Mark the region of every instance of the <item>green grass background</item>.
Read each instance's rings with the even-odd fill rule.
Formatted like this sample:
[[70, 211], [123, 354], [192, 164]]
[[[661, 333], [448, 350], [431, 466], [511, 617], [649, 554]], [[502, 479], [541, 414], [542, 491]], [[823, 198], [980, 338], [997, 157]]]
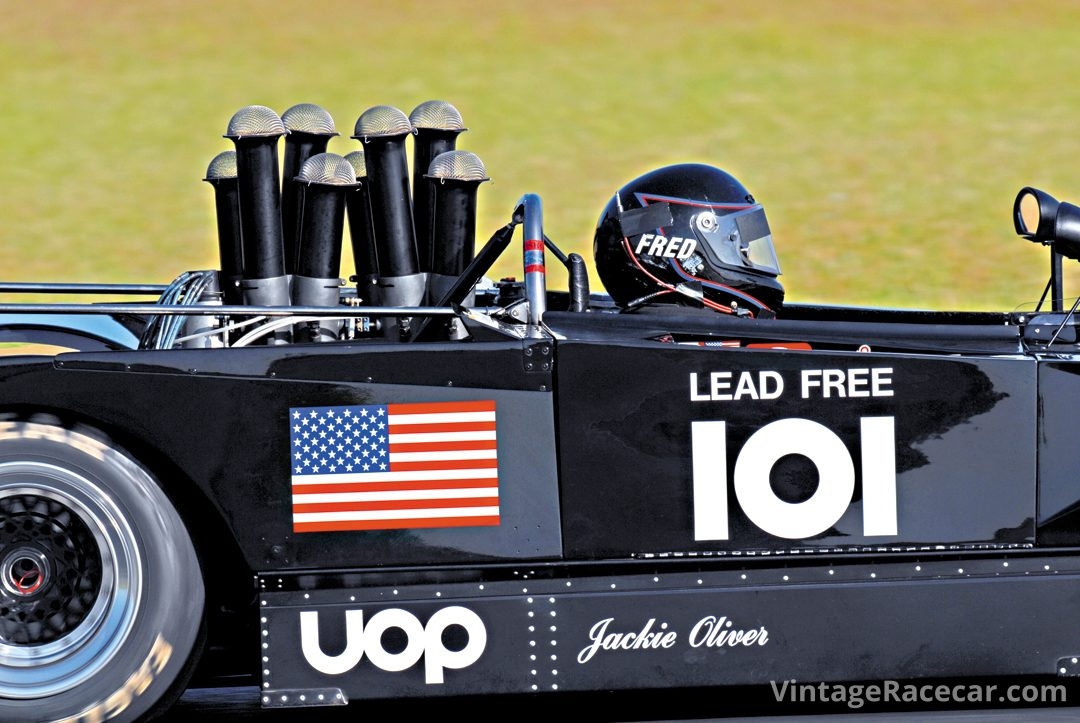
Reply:
[[[493, 181], [479, 189], [478, 243], [504, 222], [523, 192], [542, 195], [546, 232], [561, 248], [591, 257], [592, 230], [604, 202], [622, 183], [658, 165], [691, 160], [717, 165], [737, 175], [767, 208], [790, 300], [953, 309], [1009, 309], [1037, 298], [1046, 280], [1046, 252], [1013, 235], [1010, 206], [1019, 187], [1036, 184], [1064, 200], [1080, 201], [1080, 3], [1043, 0], [765, 1], [666, 3], [610, 0], [323, 2], [177, 1], [108, 2], [3, 0], [0, 38], [0, 279], [165, 283], [182, 270], [217, 266], [211, 187], [201, 181], [211, 157], [232, 145], [222, 136], [234, 111], [253, 103], [283, 111], [297, 102], [317, 103], [332, 113], [341, 134], [328, 149], [343, 154], [360, 146], [350, 138], [357, 117], [371, 105], [392, 104], [407, 113], [423, 100], [443, 99], [457, 106], [469, 128], [457, 145], [480, 155]], [[493, 275], [520, 275], [520, 253], [501, 261]], [[1076, 263], [1067, 261], [1066, 296], [1080, 292]], [[562, 273], [554, 269], [552, 286], [565, 286]]]

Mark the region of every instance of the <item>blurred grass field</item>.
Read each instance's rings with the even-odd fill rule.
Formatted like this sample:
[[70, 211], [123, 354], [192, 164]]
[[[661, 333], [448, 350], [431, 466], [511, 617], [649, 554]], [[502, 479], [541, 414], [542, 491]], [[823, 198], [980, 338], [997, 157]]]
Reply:
[[[321, 3], [151, 0], [136, 3], [42, 0], [35, 3], [4, 3], [0, 51], [0, 280], [167, 282], [182, 270], [217, 267], [212, 189], [201, 181], [211, 157], [232, 146], [222, 135], [233, 112], [252, 103], [282, 111], [299, 102], [319, 103], [333, 115], [340, 133], [328, 150], [343, 154], [360, 146], [349, 137], [361, 112], [384, 103], [408, 112], [423, 100], [446, 99], [460, 110], [468, 127], [457, 147], [478, 153], [493, 180], [479, 189], [478, 244], [505, 222], [521, 193], [541, 194], [547, 234], [563, 249], [591, 257], [591, 236], [598, 214], [614, 190], [643, 171], [672, 162], [699, 161], [734, 173], [767, 208], [791, 301], [960, 309], [1010, 309], [1037, 299], [1046, 281], [1047, 254], [1013, 234], [1011, 204], [1019, 187], [1035, 184], [1063, 200], [1080, 201], [1080, 3], [988, 0], [774, 0], [737, 4], [709, 0], [680, 5], [640, 1], [402, 0], [392, 3], [325, 0]], [[1080, 270], [1067, 261], [1066, 295], [1080, 294]], [[493, 275], [520, 275], [520, 254], [502, 260]], [[557, 268], [550, 284], [565, 286]]]

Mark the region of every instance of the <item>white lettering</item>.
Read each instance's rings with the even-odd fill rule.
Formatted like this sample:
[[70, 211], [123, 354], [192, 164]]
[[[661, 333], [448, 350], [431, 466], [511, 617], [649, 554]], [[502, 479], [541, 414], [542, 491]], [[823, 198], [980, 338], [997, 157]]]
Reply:
[[739, 375], [738, 382], [734, 396], [734, 399], [739, 399], [744, 396], [748, 396], [752, 399], [759, 399], [757, 391], [753, 383], [752, 378], [745, 373]]
[[830, 398], [832, 389], [836, 391], [838, 397], [842, 398], [845, 396], [843, 384], [844, 380], [844, 371], [837, 369], [823, 371], [824, 378], [824, 382], [822, 391], [824, 398]]
[[[747, 440], [736, 462], [734, 471], [735, 493], [743, 511], [755, 525], [772, 535], [789, 539], [805, 539], [825, 531], [839, 520], [852, 500], [855, 477], [853, 463], [841, 439], [821, 424], [806, 419], [785, 419], [767, 425], [756, 432]], [[769, 478], [773, 466], [782, 456], [797, 454], [809, 458], [818, 467], [819, 477], [817, 489], [811, 497], [800, 503], [789, 503], [779, 498], [772, 489]]]
[[[332, 656], [324, 653], [319, 642], [319, 611], [300, 611], [302, 654], [312, 667], [327, 675], [339, 675], [354, 669], [366, 654], [373, 665], [390, 673], [404, 671], [417, 663], [421, 657], [425, 657], [425, 683], [440, 684], [444, 682], [443, 669], [462, 669], [477, 661], [486, 647], [487, 632], [483, 622], [475, 612], [460, 606], [450, 606], [436, 611], [424, 626], [410, 611], [394, 608], [385, 609], [372, 616], [365, 627], [362, 610], [350, 609], [345, 611], [346, 629], [346, 643], [343, 652]], [[455, 625], [464, 628], [468, 641], [463, 649], [454, 651], [445, 647], [442, 637], [446, 629]], [[405, 648], [397, 652], [387, 651], [382, 645], [382, 635], [393, 627], [402, 630], [406, 638]]]
[[784, 384], [782, 376], [778, 372], [772, 371], [761, 371], [759, 374], [759, 385], [760, 398], [764, 400], [779, 398], [783, 392], [784, 388]]
[[708, 401], [711, 397], [707, 394], [703, 394], [699, 392], [698, 374], [692, 371], [690, 374], [690, 401]]
[[893, 396], [893, 389], [886, 389], [891, 385], [892, 381], [890, 376], [893, 370], [892, 368], [874, 368], [871, 372], [871, 376], [872, 382], [871, 386], [872, 390], [872, 396]]
[[[799, 418], [790, 418], [772, 422], [751, 435], [739, 452], [734, 464], [734, 489], [739, 505], [749, 520], [769, 534], [786, 539], [807, 539], [826, 531], [840, 519], [851, 504], [854, 490], [855, 470], [851, 455], [843, 441], [833, 432], [819, 423]], [[694, 528], [695, 540], [729, 540], [728, 479], [726, 423], [722, 421], [699, 421], [691, 423]], [[897, 520], [894, 419], [890, 417], [867, 417], [860, 420], [863, 531], [866, 536], [896, 536]], [[810, 460], [818, 470], [818, 487], [808, 499], [795, 503], [780, 499], [773, 490], [770, 481], [771, 470], [778, 460], [787, 455], [800, 455]]]
[[[892, 380], [893, 367], [876, 368], [832, 369], [804, 369], [799, 372], [799, 391], [801, 398], [841, 399], [850, 398], [893, 397]], [[706, 377], [695, 372], [690, 373], [691, 384], [690, 401], [731, 401], [745, 399], [765, 400], [779, 398], [785, 391], [784, 377], [778, 372], [770, 370], [755, 371], [716, 371], [708, 373], [706, 385]]]
[[778, 372], [765, 370], [754, 373], [747, 371], [739, 372], [735, 380], [735, 388], [732, 392], [732, 381], [733, 373], [728, 371], [714, 372], [709, 373], [707, 392], [702, 390], [697, 372], [690, 372], [690, 401], [735, 401], [743, 399], [765, 400], [779, 398], [784, 390], [784, 379]]
[[[372, 664], [381, 669], [390, 672], [400, 672], [409, 668], [419, 661], [425, 651], [424, 627], [414, 615], [402, 609], [385, 609], [372, 616], [363, 634], [365, 642], [364, 648]], [[407, 643], [403, 649], [395, 653], [388, 651], [380, 644], [385, 631], [395, 628], [404, 632]]]
[[848, 396], [853, 398], [858, 397], [866, 397], [870, 396], [869, 390], [863, 388], [869, 383], [866, 377], [869, 373], [869, 369], [852, 369], [848, 371]]
[[727, 456], [726, 423], [722, 421], [699, 421], [691, 423], [692, 473], [694, 524], [694, 539], [698, 541], [707, 540], [729, 540], [727, 476]]
[[711, 398], [715, 400], [731, 400], [731, 395], [720, 391], [730, 389], [730, 384], [731, 372], [715, 372], [710, 375], [711, 385]]
[[301, 611], [300, 616], [302, 653], [309, 664], [317, 670], [327, 675], [338, 675], [350, 670], [360, 662], [364, 653], [363, 626], [363, 610], [345, 610], [346, 628], [346, 645], [344, 650], [336, 656], [328, 656], [322, 650], [319, 641], [317, 611]]
[[671, 648], [676, 643], [677, 633], [667, 630], [668, 623], [660, 623], [660, 630], [653, 631], [656, 619], [651, 617], [638, 632], [607, 632], [614, 619], [606, 618], [594, 624], [587, 635], [592, 642], [578, 653], [577, 659], [580, 664], [584, 664], [593, 658], [599, 650], [632, 650], [665, 649]]
[[687, 639], [691, 647], [732, 647], [741, 646], [748, 647], [753, 645], [764, 646], [768, 641], [768, 631], [764, 626], [754, 629], [747, 630], [733, 628], [733, 622], [725, 616], [718, 617], [709, 615], [703, 618], [694, 625]]
[[696, 251], [697, 243], [696, 239], [675, 236], [670, 238], [660, 235], [648, 233], [640, 236], [633, 251], [638, 255], [643, 254], [668, 258], [677, 258], [681, 260], [687, 259]]
[[803, 369], [800, 374], [801, 381], [800, 390], [802, 399], [817, 396], [824, 399], [830, 398], [893, 397], [891, 374], [893, 370], [891, 367], [869, 369], [863, 368], [846, 370], [836, 369]]
[[893, 536], [898, 535], [894, 421], [893, 417], [867, 417], [860, 420], [860, 456], [863, 461], [862, 469], [863, 515], [864, 534], [870, 536]]
[[[475, 612], [460, 606], [451, 606], [436, 611], [424, 626], [425, 678], [427, 683], [444, 683], [443, 669], [463, 669], [477, 661], [485, 650], [487, 641], [487, 632], [483, 622]], [[467, 644], [461, 649], [456, 651], [447, 649], [443, 643], [443, 633], [452, 626], [460, 626], [467, 632]]]

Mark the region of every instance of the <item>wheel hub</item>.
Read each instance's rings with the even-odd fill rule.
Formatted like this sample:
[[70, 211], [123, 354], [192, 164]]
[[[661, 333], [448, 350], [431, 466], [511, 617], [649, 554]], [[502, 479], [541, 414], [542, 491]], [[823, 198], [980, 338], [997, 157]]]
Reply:
[[0, 583], [6, 592], [16, 597], [30, 597], [46, 588], [47, 584], [50, 580], [49, 560], [45, 554], [33, 548], [27, 547], [14, 550], [6, 556], [0, 564]]
[[52, 498], [31, 494], [22, 494], [0, 498], [0, 642], [23, 645], [38, 645], [56, 640], [75, 628], [85, 619], [99, 593], [102, 579], [101, 555], [94, 537], [84, 522], [64, 504]]

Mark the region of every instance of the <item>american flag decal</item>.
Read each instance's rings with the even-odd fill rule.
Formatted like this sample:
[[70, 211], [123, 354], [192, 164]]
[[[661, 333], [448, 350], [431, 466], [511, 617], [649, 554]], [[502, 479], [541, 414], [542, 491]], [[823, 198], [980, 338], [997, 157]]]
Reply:
[[292, 408], [289, 413], [293, 532], [312, 532], [499, 525], [500, 521], [498, 488], [495, 401], [469, 401], [425, 403]]

